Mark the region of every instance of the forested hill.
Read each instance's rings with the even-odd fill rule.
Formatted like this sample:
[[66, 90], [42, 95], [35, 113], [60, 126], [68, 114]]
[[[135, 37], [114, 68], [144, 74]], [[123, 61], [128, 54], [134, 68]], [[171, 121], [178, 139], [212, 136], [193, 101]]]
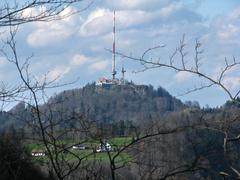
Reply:
[[151, 118], [157, 118], [161, 116], [167, 112], [178, 111], [184, 109], [185, 105], [179, 100], [171, 96], [167, 91], [160, 87], [158, 89], [154, 89], [150, 84], [149, 86], [143, 85], [134, 85], [132, 82], [127, 85], [119, 86], [113, 86], [109, 88], [104, 88], [96, 86], [94, 82], [93, 84], [89, 84], [84, 87], [83, 88], [65, 91], [53, 97], [49, 100], [49, 104], [54, 104], [58, 110], [65, 111], [74, 111], [79, 113], [88, 114], [89, 117], [94, 120], [107, 122], [124, 121], [132, 121], [134, 122], [139, 121], [143, 121], [147, 120]]
[[[167, 91], [160, 87], [155, 89], [150, 84], [149, 86], [143, 85], [136, 85], [132, 83], [122, 86], [113, 86], [109, 88], [100, 88], [93, 83], [87, 85], [82, 88], [64, 91], [50, 98], [47, 104], [42, 105], [40, 109], [44, 113], [49, 115], [50, 108], [54, 115], [53, 119], [57, 120], [61, 119], [65, 122], [61, 125], [65, 126], [72, 125], [69, 123], [74, 123], [67, 120], [73, 113], [83, 115], [94, 121], [105, 124], [123, 121], [128, 122], [140, 123], [148, 121], [152, 119], [156, 120], [168, 112], [180, 111], [187, 107], [179, 100], [170, 95]], [[22, 103], [20, 103], [8, 112], [0, 112], [0, 130], [13, 126], [17, 128], [25, 125], [22, 121], [32, 121], [31, 117], [31, 108]]]

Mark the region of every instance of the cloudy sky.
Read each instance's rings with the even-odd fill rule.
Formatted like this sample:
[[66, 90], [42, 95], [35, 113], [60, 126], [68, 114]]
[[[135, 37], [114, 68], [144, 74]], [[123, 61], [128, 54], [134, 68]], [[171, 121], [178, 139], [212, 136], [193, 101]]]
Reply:
[[[116, 50], [127, 55], [139, 57], [147, 48], [165, 44], [166, 48], [155, 51], [146, 58], [161, 58], [161, 62], [167, 62], [167, 59], [177, 46], [183, 34], [187, 35], [186, 36], [187, 49], [188, 53], [187, 60], [190, 64], [194, 57], [194, 43], [196, 38], [200, 39], [203, 45], [204, 53], [202, 56], [202, 64], [201, 69], [212, 77], [216, 77], [224, 65], [224, 58], [231, 60], [234, 55], [236, 60], [240, 60], [240, 0], [195, 0], [95, 0], [89, 8], [81, 13], [59, 21], [44, 23], [32, 23], [20, 27], [17, 36], [17, 42], [19, 57], [23, 60], [34, 53], [30, 68], [32, 73], [38, 78], [42, 78], [44, 74], [48, 73], [48, 79], [51, 80], [59, 77], [58, 81], [63, 83], [78, 80], [75, 84], [66, 87], [55, 89], [54, 92], [59, 92], [64, 89], [68, 89], [81, 87], [90, 82], [94, 82], [100, 77], [111, 77], [111, 54], [104, 49], [112, 47], [112, 27], [113, 11], [116, 10], [116, 40]], [[127, 71], [126, 78], [133, 81], [137, 84], [151, 84], [155, 87], [161, 86], [171, 93], [184, 101], [189, 100], [198, 100], [203, 107], [207, 104], [214, 106], [222, 105], [226, 100], [229, 97], [217, 87], [212, 88], [187, 95], [178, 97], [178, 95], [183, 93], [192, 88], [198, 86], [207, 82], [185, 73], [178, 73], [165, 69], [156, 69], [140, 73], [133, 73], [136, 71], [141, 70], [141, 66], [135, 62], [117, 57], [117, 70], [120, 70], [123, 60]], [[14, 67], [5, 60], [4, 57], [0, 57], [0, 68], [1, 72], [0, 79], [7, 82], [16, 82], [17, 80]], [[239, 69], [235, 68], [225, 76], [224, 83], [234, 92], [240, 88], [240, 78]], [[80, 7], [70, 7], [59, 15], [62, 16], [70, 11], [73, 11]], [[86, 0], [79, 6], [83, 7], [91, 1]]]

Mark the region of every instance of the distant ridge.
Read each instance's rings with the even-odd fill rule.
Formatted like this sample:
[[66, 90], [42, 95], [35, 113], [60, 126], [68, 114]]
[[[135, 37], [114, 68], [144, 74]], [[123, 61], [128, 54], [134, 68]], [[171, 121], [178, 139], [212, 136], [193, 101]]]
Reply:
[[[160, 119], [165, 114], [169, 112], [180, 111], [187, 107], [179, 100], [172, 96], [164, 89], [160, 87], [155, 89], [150, 85], [136, 85], [133, 83], [126, 83], [126, 85], [117, 86], [111, 86], [107, 88], [97, 86], [94, 82], [93, 84], [88, 84], [82, 88], [69, 90], [64, 91], [50, 98], [47, 104], [43, 104], [40, 109], [47, 113], [50, 103], [52, 109], [55, 113], [54, 119], [59, 119], [60, 114], [61, 112], [61, 117], [67, 117], [74, 113], [82, 114], [88, 116], [88, 118], [101, 124], [107, 124], [121, 121], [139, 123], [153, 119]], [[27, 119], [31, 121], [30, 116], [31, 109], [25, 106], [24, 103], [20, 103], [8, 112], [2, 112], [0, 115], [0, 128], [9, 127], [13, 125], [16, 127], [24, 125], [17, 119]], [[70, 122], [65, 121], [62, 126], [68, 126]]]
[[132, 121], [136, 122], [146, 120], [150, 117], [155, 118], [163, 115], [164, 113], [182, 110], [187, 107], [180, 101], [172, 96], [164, 89], [160, 87], [158, 89], [154, 89], [152, 85], [136, 85], [132, 83], [128, 83], [123, 86], [113, 86], [106, 88], [100, 88], [94, 84], [89, 84], [82, 88], [65, 91], [53, 97], [48, 102], [56, 104], [59, 102], [63, 102], [58, 106], [64, 109], [73, 110], [85, 114], [87, 113], [91, 119], [98, 121], [104, 121], [111, 122], [123, 120], [124, 121]]

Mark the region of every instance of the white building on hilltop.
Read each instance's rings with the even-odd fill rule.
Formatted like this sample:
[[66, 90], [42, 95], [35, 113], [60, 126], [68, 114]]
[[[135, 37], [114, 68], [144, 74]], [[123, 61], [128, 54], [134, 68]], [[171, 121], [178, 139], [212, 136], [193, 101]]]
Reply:
[[116, 29], [115, 31], [116, 27], [115, 12], [114, 10], [114, 19], [113, 36], [113, 41], [112, 58], [112, 79], [104, 78], [100, 78], [96, 83], [97, 86], [104, 87], [108, 88], [114, 85], [124, 85], [125, 83], [125, 78], [124, 80], [125, 76], [124, 75], [126, 71], [125, 72], [124, 65], [122, 65], [122, 77], [120, 81], [117, 77], [116, 79], [117, 70], [116, 72], [116, 45], [115, 43], [116, 39], [115, 35], [116, 37]]

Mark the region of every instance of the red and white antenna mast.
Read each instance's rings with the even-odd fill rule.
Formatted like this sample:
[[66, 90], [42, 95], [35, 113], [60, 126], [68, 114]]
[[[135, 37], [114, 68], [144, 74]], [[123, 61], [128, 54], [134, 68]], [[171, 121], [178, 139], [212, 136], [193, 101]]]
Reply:
[[112, 59], [113, 63], [112, 61], [112, 77], [114, 81], [115, 79], [115, 77], [117, 73], [115, 68], [116, 64], [116, 49], [115, 51], [116, 47], [116, 43], [115, 45], [116, 37], [116, 22], [115, 15], [115, 11], [114, 9], [114, 14], [113, 21], [114, 19], [113, 30], [113, 52], [112, 57], [113, 55]]
[[122, 85], [125, 85], [125, 75], [126, 71], [124, 67], [124, 59], [122, 57], [122, 72], [121, 70], [122, 74], [122, 77], [121, 82], [122, 80]]

